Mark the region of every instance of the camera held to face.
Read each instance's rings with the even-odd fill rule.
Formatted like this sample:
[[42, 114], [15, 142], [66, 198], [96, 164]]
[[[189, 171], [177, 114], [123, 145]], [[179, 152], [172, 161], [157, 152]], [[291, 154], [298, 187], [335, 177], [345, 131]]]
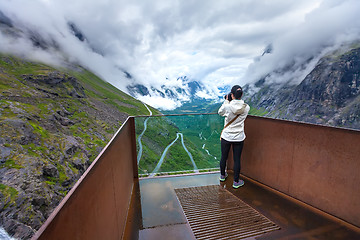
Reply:
[[230, 93], [224, 96], [224, 99], [228, 98], [226, 99], [229, 101], [233, 100], [232, 99], [231, 93]]

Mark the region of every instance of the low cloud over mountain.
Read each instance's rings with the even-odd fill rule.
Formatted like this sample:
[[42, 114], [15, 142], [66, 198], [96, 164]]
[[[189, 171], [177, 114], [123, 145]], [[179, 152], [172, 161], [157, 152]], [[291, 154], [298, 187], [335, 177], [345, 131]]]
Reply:
[[[163, 86], [170, 88], [176, 85], [180, 76], [186, 76], [199, 82], [215, 97], [220, 94], [218, 89], [227, 85], [253, 83], [262, 78], [269, 82], [279, 82], [290, 81], [297, 84], [312, 70], [318, 60], [330, 49], [334, 49], [343, 43], [359, 38], [360, 24], [356, 19], [360, 8], [360, 2], [356, 0], [315, 0], [295, 1], [275, 0], [266, 2], [258, 0], [252, 1], [232, 1], [220, 2], [215, 0], [190, 2], [186, 1], [171, 2], [163, 0], [154, 2], [140, 1], [118, 1], [112, 0], [105, 2], [80, 0], [75, 2], [68, 0], [37, 0], [31, 1], [7, 0], [0, 2], [0, 51], [19, 55], [57, 65], [62, 64], [67, 61], [76, 62], [88, 68], [120, 89], [127, 91], [127, 87], [138, 84], [159, 89]], [[143, 100], [152, 103], [162, 104], [164, 98], [153, 95]], [[292, 69], [285, 75], [279, 75], [285, 69]], [[265, 50], [272, 53], [258, 58]]]

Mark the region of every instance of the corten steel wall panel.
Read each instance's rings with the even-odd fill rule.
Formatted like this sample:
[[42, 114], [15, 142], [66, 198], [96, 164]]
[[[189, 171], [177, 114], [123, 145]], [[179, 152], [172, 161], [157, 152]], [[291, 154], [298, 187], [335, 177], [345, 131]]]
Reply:
[[[133, 136], [134, 118], [129, 118], [126, 125], [121, 129], [121, 133], [117, 136], [116, 141], [112, 144], [110, 149], [104, 152], [104, 158], [108, 159], [110, 164], [108, 167], [112, 169], [113, 176], [112, 181], [114, 182], [110, 183], [113, 187], [112, 192], [115, 198], [115, 208], [111, 209], [117, 214], [117, 224], [116, 228], [119, 232], [120, 238], [125, 230], [125, 228], [127, 215], [132, 193], [133, 186], [134, 180], [134, 160], [136, 163], [136, 154], [134, 157], [133, 147], [135, 144], [135, 137]], [[107, 238], [110, 239], [119, 239], [118, 235], [111, 236], [117, 238]]]
[[293, 167], [291, 182], [290, 187], [290, 191], [295, 198], [301, 197], [315, 206], [319, 206], [323, 210], [332, 214], [338, 216], [360, 227], [360, 191], [358, 191], [360, 184], [359, 174], [360, 170], [360, 133], [337, 129], [315, 127], [306, 125], [296, 129], [297, 143], [294, 148]]
[[360, 227], [360, 192], [358, 188], [360, 184], [360, 132], [342, 129], [278, 120], [249, 116], [245, 123], [246, 138], [242, 157], [242, 173], [271, 187], [353, 224]]
[[133, 118], [129, 118], [102, 152], [55, 210], [39, 231], [35, 234], [34, 239], [120, 239], [125, 229], [126, 219], [134, 181], [133, 163], [137, 156], [133, 156], [132, 145], [135, 144], [133, 133], [133, 122]]
[[[245, 123], [245, 130], [247, 137], [244, 143], [244, 148], [242, 158], [242, 173], [246, 172], [248, 176], [258, 176], [262, 179], [257, 179], [271, 186], [276, 189], [284, 192], [288, 192], [289, 186], [288, 180], [291, 174], [293, 150], [295, 133], [291, 130], [291, 126], [286, 124], [280, 124], [275, 121], [265, 121], [261, 118], [256, 118], [249, 116]], [[251, 149], [253, 151], [247, 151]]]

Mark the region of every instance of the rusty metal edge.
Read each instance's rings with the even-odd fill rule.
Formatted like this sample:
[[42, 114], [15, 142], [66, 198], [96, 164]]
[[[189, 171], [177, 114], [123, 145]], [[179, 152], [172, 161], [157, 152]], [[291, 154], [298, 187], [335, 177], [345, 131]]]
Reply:
[[310, 126], [321, 127], [330, 129], [334, 129], [342, 131], [349, 131], [355, 133], [359, 133], [360, 135], [360, 130], [356, 129], [349, 128], [343, 127], [339, 127], [327, 125], [323, 125], [319, 124], [311, 123], [306, 122], [289, 120], [283, 119], [279, 119], [267, 117], [260, 116], [248, 115], [248, 117], [252, 118], [267, 119], [265, 120], [276, 121], [284, 122], [286, 123], [298, 125], [305, 125]]
[[137, 149], [136, 138], [136, 134], [135, 117], [131, 116], [126, 120], [130, 120], [129, 121], [131, 132], [132, 152], [133, 160], [132, 158], [133, 166], [133, 174], [135, 179], [138, 179], [139, 177], [138, 172], [137, 155]]
[[241, 177], [250, 182], [273, 193], [278, 195], [283, 198], [303, 207], [304, 207], [313, 212], [320, 215], [337, 223], [356, 232], [360, 233], [360, 227], [359, 227], [340, 218], [324, 211], [307, 203], [286, 194], [267, 185], [263, 183], [249, 177], [245, 175], [241, 174]]
[[92, 169], [96, 165], [103, 154], [107, 149], [113, 142], [114, 140], [122, 130], [125, 125], [129, 123], [128, 122], [131, 117], [128, 117], [118, 130], [113, 136], [106, 146], [105, 146], [92, 163], [84, 173], [74, 185], [71, 189], [62, 200], [59, 204], [53, 211], [44, 223], [31, 239], [32, 240], [37, 240], [54, 219], [66, 203], [68, 200], [74, 193], [78, 187], [86, 177], [88, 174]]
[[[132, 158], [133, 166], [133, 175], [135, 180], [139, 178], [138, 173], [137, 157], [136, 142], [135, 123], [135, 119], [133, 116], [129, 116], [126, 121], [126, 123], [129, 122], [131, 130], [132, 151], [133, 159]], [[127, 205], [126, 216], [126, 224], [123, 226], [121, 239], [124, 239], [126, 228], [126, 226], [128, 222], [129, 217], [129, 213], [133, 199], [134, 195], [134, 184], [133, 184], [131, 192], [132, 193]]]
[[127, 206], [126, 214], [126, 218], [125, 223], [122, 230], [121, 238], [119, 239], [124, 239], [127, 225], [129, 220], [129, 213], [131, 206], [132, 208], [131, 203], [133, 202], [134, 194], [134, 184], [133, 184], [131, 192], [132, 192], [132, 193], [129, 199]]
[[[265, 119], [273, 121], [278, 121], [296, 124], [313, 126], [329, 128], [334, 129], [344, 130], [353, 132], [358, 133], [360, 133], [360, 130], [349, 128], [343, 127], [339, 127], [327, 125], [323, 125], [319, 124], [311, 123], [306, 122], [289, 120], [283, 119], [279, 119], [267, 117], [262, 116], [248, 115], [248, 117], [253, 118]], [[142, 115], [134, 116], [134, 118], [147, 117], [163, 117], [182, 116], [188, 116], [207, 115], [219, 115], [216, 113], [193, 113], [189, 114], [172, 114], [154, 115], [150, 115], [152, 116], [146, 115]]]
[[197, 175], [214, 174], [216, 173], [219, 174], [220, 172], [220, 170], [215, 171], [207, 172], [191, 173], [180, 174], [168, 175], [163, 175], [151, 177], [141, 177], [138, 179], [142, 180], [149, 179], [166, 178], [173, 177], [192, 176]]

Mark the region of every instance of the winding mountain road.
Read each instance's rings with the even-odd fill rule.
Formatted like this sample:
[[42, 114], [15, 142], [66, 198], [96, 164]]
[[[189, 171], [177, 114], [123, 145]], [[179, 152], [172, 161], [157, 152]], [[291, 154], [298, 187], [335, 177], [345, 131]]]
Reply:
[[[193, 158], [191, 154], [186, 147], [184, 143], [183, 134], [181, 133], [177, 133], [177, 135], [174, 141], [169, 144], [165, 149], [158, 163], [153, 171], [150, 175], [150, 177], [154, 177], [160, 168], [163, 162], [167, 152], [170, 147], [178, 140], [179, 136], [181, 136], [181, 142], [184, 149], [187, 153], [192, 163], [194, 168], [194, 172], [198, 173], [199, 171]], [[145, 119], [144, 124], [144, 128], [140, 135], [139, 135], [137, 140], [139, 145], [139, 150], [137, 156], [137, 160], [138, 166], [142, 156], [143, 148], [141, 140], [144, 134], [147, 129], [147, 123], [150, 118], [151, 117], [149, 117]], [[144, 105], [148, 110], [150, 114], [150, 116], [152, 116], [152, 112], [149, 108], [145, 103], [143, 103]]]
[[187, 149], [184, 143], [183, 136], [183, 134], [181, 133], [177, 133], [177, 135], [174, 141], [171, 142], [165, 149], [158, 163], [149, 177], [154, 177], [160, 168], [163, 162], [169, 148], [178, 140], [179, 136], [181, 136], [181, 142], [185, 151], [186, 151], [190, 158], [194, 167], [194, 172], [199, 172], [197, 167], [190, 152]]
[[[145, 132], [147, 128], [147, 122], [149, 119], [149, 117], [145, 119], [144, 124], [144, 128], [140, 135], [139, 135], [137, 140], [139, 145], [139, 151], [137, 157], [137, 162], [139, 165], [140, 160], [142, 156], [143, 148], [142, 144], [141, 139]], [[152, 112], [145, 103], [143, 103], [144, 105], [148, 110], [150, 114], [150, 116], [152, 116]]]
[[184, 143], [183, 134], [181, 133], [177, 133], [180, 134], [181, 134], [181, 141], [184, 149], [187, 153], [188, 154], [191, 161], [194, 167], [194, 172], [198, 173], [199, 172], [195, 162], [194, 162], [193, 158], [191, 154], [187, 149]]

